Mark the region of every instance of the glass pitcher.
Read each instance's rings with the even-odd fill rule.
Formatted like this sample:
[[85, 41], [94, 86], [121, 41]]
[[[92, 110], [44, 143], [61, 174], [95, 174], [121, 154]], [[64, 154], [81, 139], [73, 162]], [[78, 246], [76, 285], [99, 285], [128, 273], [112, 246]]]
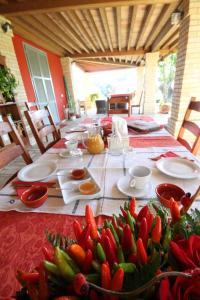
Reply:
[[100, 126], [92, 125], [88, 128], [88, 131], [85, 137], [85, 134], [84, 133], [83, 140], [83, 144], [88, 151], [88, 152], [92, 154], [96, 154], [101, 153], [104, 149], [104, 142], [101, 135], [101, 128]]

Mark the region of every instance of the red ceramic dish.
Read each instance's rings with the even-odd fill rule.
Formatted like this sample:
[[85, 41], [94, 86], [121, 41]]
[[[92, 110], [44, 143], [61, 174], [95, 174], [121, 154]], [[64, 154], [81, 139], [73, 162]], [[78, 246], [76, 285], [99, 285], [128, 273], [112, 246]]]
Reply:
[[171, 204], [170, 198], [174, 198], [174, 200], [178, 202], [185, 193], [181, 188], [173, 184], [168, 183], [165, 183], [158, 185], [155, 190], [158, 198], [163, 205], [168, 208], [170, 208]]
[[47, 191], [48, 191], [46, 186], [33, 186], [23, 192], [21, 196], [21, 200], [27, 207], [34, 208], [40, 207], [46, 200], [48, 198], [48, 194]]

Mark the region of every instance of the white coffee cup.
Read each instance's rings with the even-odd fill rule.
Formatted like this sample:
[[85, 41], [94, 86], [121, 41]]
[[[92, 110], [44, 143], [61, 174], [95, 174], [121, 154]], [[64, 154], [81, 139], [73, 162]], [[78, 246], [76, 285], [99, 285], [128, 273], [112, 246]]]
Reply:
[[151, 176], [151, 169], [145, 166], [136, 166], [129, 168], [129, 170], [128, 171], [131, 178], [129, 182], [129, 186], [132, 188], [139, 189], [144, 189], [148, 182], [149, 183]]

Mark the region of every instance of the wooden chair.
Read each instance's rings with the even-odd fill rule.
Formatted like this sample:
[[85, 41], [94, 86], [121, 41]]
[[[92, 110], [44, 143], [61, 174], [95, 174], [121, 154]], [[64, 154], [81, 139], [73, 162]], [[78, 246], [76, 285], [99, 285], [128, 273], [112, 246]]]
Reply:
[[[27, 165], [33, 162], [26, 148], [25, 147], [23, 142], [10, 116], [3, 116], [3, 120], [0, 123], [0, 145], [1, 143], [0, 152], [0, 169], [4, 167], [19, 156], [22, 156]], [[11, 143], [9, 144], [5, 144], [4, 141], [3, 137], [5, 134], [9, 136]], [[15, 173], [9, 180], [9, 181], [14, 177], [17, 175]]]
[[141, 108], [143, 97], [143, 89], [140, 96], [140, 99], [138, 105], [137, 103], [135, 104], [131, 104], [131, 114], [133, 114], [133, 110], [134, 108], [138, 108], [138, 113], [141, 114], [142, 113]]
[[[178, 135], [177, 140], [183, 145], [191, 152], [195, 155], [196, 155], [200, 148], [200, 127], [195, 123], [189, 120], [192, 111], [199, 112], [200, 112], [200, 101], [196, 101], [196, 98], [192, 96], [191, 101], [186, 111], [186, 113], [181, 127]], [[194, 137], [194, 143], [193, 141], [192, 147], [183, 137], [185, 130], [188, 130]], [[200, 113], [199, 115], [199, 121], [200, 119]]]
[[[47, 105], [46, 107], [45, 105], [44, 109], [33, 110], [31, 111], [28, 110], [24, 112], [29, 125], [32, 131], [34, 137], [36, 141], [41, 152], [42, 153], [43, 153], [55, 144], [60, 138], [60, 133], [58, 129], [57, 129], [50, 112]], [[43, 139], [50, 135], [51, 134], [54, 140], [45, 145], [43, 141]], [[42, 127], [37, 124], [41, 124], [45, 118], [48, 118], [49, 124]]]
[[[111, 97], [107, 99], [108, 107], [108, 117], [109, 115], [110, 114], [128, 114], [129, 117], [130, 115], [130, 103], [132, 98], [132, 94], [120, 94], [116, 95], [111, 95]], [[113, 104], [116, 105], [117, 105], [117, 107], [115, 106], [115, 108], [112, 107]], [[123, 108], [119, 107], [119, 106], [121, 106], [122, 104]], [[128, 106], [126, 109], [126, 105]]]

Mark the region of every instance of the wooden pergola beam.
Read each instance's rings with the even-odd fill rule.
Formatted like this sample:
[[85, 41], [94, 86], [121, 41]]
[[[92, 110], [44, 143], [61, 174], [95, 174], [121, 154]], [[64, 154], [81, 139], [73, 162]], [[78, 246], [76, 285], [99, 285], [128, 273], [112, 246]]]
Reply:
[[99, 8], [123, 6], [144, 4], [143, 5], [163, 4], [175, 2], [175, 0], [117, 0], [72, 0], [48, 0], [44, 1], [38, 0], [32, 1], [15, 2], [11, 1], [3, 1], [0, 11], [0, 14], [9, 16], [10, 15], [21, 15], [33, 13], [39, 13], [55, 11], [63, 11], [67, 9], [83, 9]]
[[145, 54], [145, 51], [142, 49], [134, 50], [136, 49], [131, 49], [129, 50], [123, 49], [120, 51], [117, 49], [113, 49], [113, 51], [100, 51], [93, 53], [84, 53], [71, 55], [72, 58], [89, 58], [104, 57], [108, 57], [125, 56], [140, 55]]
[[123, 67], [123, 66], [127, 68], [131, 68], [135, 66], [135, 64], [126, 63], [122, 63], [109, 61], [100, 61], [94, 60], [80, 59], [76, 59], [72, 61], [78, 63], [79, 63], [83, 62], [82, 63], [94, 64], [98, 64], [111, 65]]
[[137, 6], [133, 6], [132, 8], [132, 12], [130, 26], [128, 37], [127, 49], [128, 51], [131, 47], [131, 43], [133, 38], [133, 34], [134, 30], [133, 30], [135, 23], [136, 16], [137, 12]]

